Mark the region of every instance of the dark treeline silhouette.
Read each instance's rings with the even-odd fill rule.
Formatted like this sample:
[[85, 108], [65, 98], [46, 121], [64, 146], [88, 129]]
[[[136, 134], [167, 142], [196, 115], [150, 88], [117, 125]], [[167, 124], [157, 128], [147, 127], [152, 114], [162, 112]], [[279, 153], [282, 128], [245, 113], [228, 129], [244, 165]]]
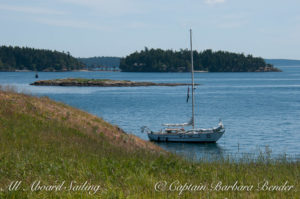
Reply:
[[84, 64], [79, 61], [75, 58], [71, 56], [69, 52], [66, 53], [62, 52], [40, 49], [24, 47], [0, 46], [0, 71], [6, 71], [25, 70], [48, 71], [64, 71], [75, 70], [83, 68]]
[[[189, 72], [191, 69], [191, 61], [190, 63], [191, 55], [188, 49], [178, 51], [157, 49], [151, 49], [145, 48], [143, 51], [137, 52], [131, 54], [126, 57], [121, 59], [120, 65], [120, 69], [124, 72]], [[271, 64], [267, 64], [262, 58], [258, 57], [254, 57], [250, 55], [245, 56], [244, 54], [233, 53], [222, 51], [213, 52], [212, 50], [205, 50], [201, 52], [193, 51], [194, 61], [194, 69], [199, 71], [218, 72], [238, 72], [273, 71], [280, 71], [279, 69], [275, 68]]]
[[78, 60], [85, 64], [88, 68], [95, 68], [103, 66], [105, 67], [109, 67], [114, 68], [112, 67], [119, 68], [120, 62], [121, 57], [107, 57], [101, 56], [103, 57], [98, 57], [82, 58], [78, 58]]

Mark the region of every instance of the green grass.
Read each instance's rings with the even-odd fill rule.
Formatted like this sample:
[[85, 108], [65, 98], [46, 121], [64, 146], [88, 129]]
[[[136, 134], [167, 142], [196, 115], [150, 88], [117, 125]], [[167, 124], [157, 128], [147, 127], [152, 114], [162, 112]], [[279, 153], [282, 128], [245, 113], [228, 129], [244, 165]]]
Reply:
[[[11, 91], [0, 91], [0, 188], [4, 189], [0, 194], [0, 198], [299, 198], [300, 161], [291, 162], [283, 158], [279, 160], [272, 160], [268, 154], [262, 156], [255, 161], [247, 159], [237, 162], [227, 159], [212, 161], [193, 162], [165, 152], [151, 143], [143, 141], [133, 136], [125, 134], [117, 127], [111, 125], [99, 118], [63, 104], [52, 101], [46, 97], [40, 98], [15, 93]], [[183, 184], [191, 184], [195, 185], [204, 184], [209, 185], [221, 182], [225, 185], [232, 185], [237, 181], [243, 185], [252, 185], [256, 188], [258, 183], [265, 180], [274, 185], [281, 185], [286, 181], [295, 188], [290, 191], [240, 191], [184, 191], [179, 195], [180, 191], [155, 191], [154, 187], [157, 182], [165, 181], [169, 184], [177, 181]], [[88, 182], [101, 187], [97, 194], [89, 194], [83, 191], [30, 191], [31, 184], [38, 179], [44, 184], [57, 184], [63, 182], [68, 186], [72, 180], [81, 183]], [[6, 188], [10, 182], [17, 180], [23, 181], [21, 187], [27, 190], [9, 191]]]
[[82, 83], [95, 82], [95, 83], [98, 82], [112, 81], [114, 80], [104, 79], [93, 79], [77, 78], [69, 78], [67, 79], [59, 79], [62, 81], [70, 82], [74, 82], [74, 81]]
[[129, 82], [126, 80], [118, 80], [102, 79], [94, 79], [78, 78], [67, 78], [65, 79], [61, 79], [49, 80], [45, 80], [43, 81], [56, 82], [64, 82], [68, 83], [69, 82], [74, 83], [72, 82], [79, 83], [83, 83], [81, 84], [87, 83], [91, 83], [108, 82]]

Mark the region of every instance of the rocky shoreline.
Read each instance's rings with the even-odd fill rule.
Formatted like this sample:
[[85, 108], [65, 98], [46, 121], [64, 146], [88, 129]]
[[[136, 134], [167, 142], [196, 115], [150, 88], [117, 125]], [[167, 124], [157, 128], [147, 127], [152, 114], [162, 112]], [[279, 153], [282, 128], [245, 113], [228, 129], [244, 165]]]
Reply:
[[66, 79], [45, 80], [36, 81], [30, 84], [30, 85], [39, 86], [69, 86], [90, 87], [130, 87], [151, 86], [185, 86], [190, 85], [192, 84], [182, 83], [164, 83], [144, 82], [139, 82], [124, 80], [120, 80], [100, 79], [91, 79], [73, 78], [70, 78]]

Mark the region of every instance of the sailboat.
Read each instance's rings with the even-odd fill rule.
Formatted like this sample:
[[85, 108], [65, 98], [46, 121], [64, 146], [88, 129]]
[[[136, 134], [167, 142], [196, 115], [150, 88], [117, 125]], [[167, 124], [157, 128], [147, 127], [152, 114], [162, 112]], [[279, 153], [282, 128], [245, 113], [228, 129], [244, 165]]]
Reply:
[[[214, 143], [218, 141], [222, 136], [225, 132], [225, 128], [221, 120], [217, 126], [212, 128], [207, 129], [195, 128], [195, 106], [194, 91], [195, 89], [194, 76], [193, 55], [192, 44], [192, 31], [190, 28], [190, 37], [191, 59], [191, 64], [192, 94], [192, 115], [191, 119], [188, 123], [174, 124], [162, 124], [166, 127], [158, 132], [153, 132], [147, 127], [142, 127], [142, 131], [147, 133], [150, 141], [163, 142], [198, 142], [203, 143], [210, 142]], [[185, 131], [184, 127], [187, 126], [191, 126], [193, 127]]]

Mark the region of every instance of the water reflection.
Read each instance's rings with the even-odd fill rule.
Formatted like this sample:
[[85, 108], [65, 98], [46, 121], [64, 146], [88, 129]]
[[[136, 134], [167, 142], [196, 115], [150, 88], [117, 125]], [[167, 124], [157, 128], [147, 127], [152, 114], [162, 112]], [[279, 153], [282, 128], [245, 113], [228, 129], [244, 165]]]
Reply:
[[224, 150], [219, 144], [215, 143], [178, 143], [165, 142], [161, 142], [156, 144], [158, 145], [164, 149], [172, 152], [182, 156], [188, 159], [199, 160], [203, 159], [210, 160], [223, 159], [224, 157]]

